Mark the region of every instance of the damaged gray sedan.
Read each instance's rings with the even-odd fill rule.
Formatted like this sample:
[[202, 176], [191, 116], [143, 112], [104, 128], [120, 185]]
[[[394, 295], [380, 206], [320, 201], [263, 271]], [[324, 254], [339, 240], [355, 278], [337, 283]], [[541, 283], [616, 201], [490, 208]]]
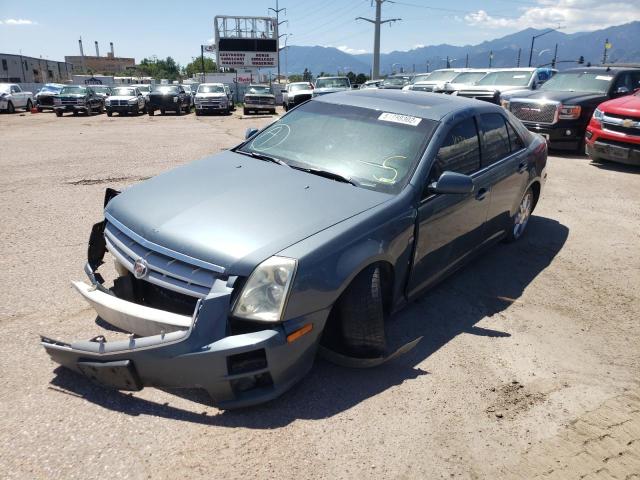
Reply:
[[[228, 151], [185, 165], [119, 192], [106, 190], [104, 220], [92, 226], [85, 269], [89, 282], [73, 282], [76, 289], [104, 321], [130, 334], [108, 342], [104, 335], [71, 343], [44, 337], [40, 341], [53, 360], [105, 386], [123, 390], [138, 390], [145, 386], [205, 389], [222, 409], [248, 406], [275, 398], [301, 379], [311, 367], [319, 347], [336, 361], [357, 366], [375, 365], [389, 359], [384, 319], [479, 252], [502, 239], [515, 241], [523, 235], [546, 178], [546, 142], [498, 106], [452, 97], [391, 90], [365, 90], [318, 97], [295, 108], [262, 131], [249, 131], [245, 142]], [[107, 256], [115, 261], [117, 276], [106, 281], [98, 271]]]

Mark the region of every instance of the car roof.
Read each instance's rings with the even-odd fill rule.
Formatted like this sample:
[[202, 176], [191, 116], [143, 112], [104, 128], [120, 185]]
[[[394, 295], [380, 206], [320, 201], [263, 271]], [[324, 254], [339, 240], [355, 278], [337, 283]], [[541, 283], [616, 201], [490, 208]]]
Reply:
[[613, 72], [615, 73], [625, 71], [637, 71], [639, 68], [629, 67], [608, 67], [594, 66], [596, 67], [590, 66], [592, 67], [582, 67], [567, 69], [560, 73], [590, 72], [597, 73], [609, 73]]
[[202, 83], [198, 85], [200, 86], [224, 86], [224, 84], [220, 82], [210, 82], [208, 83]]
[[462, 97], [438, 94], [411, 91], [383, 89], [366, 89], [361, 90], [338, 92], [317, 97], [312, 100], [327, 103], [345, 105], [406, 115], [437, 121], [451, 113], [471, 110], [476, 111], [480, 110], [501, 112], [503, 108], [490, 103]]

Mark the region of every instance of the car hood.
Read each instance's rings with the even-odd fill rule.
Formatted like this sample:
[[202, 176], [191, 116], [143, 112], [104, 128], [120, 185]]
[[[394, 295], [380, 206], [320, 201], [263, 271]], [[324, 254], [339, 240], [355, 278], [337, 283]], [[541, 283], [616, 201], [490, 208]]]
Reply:
[[194, 96], [197, 98], [227, 98], [227, 97], [226, 93], [199, 93]]
[[555, 91], [534, 90], [530, 91], [513, 92], [515, 93], [511, 96], [511, 100], [518, 98], [522, 98], [534, 100], [546, 101], [556, 101], [563, 104], [584, 103], [606, 99], [605, 95], [601, 93], [585, 92]]
[[464, 88], [464, 92], [503, 92], [526, 89], [527, 88], [522, 86], [504, 85], [475, 85]]
[[61, 98], [84, 98], [87, 96], [84, 94], [59, 94], [55, 96], [59, 96]]
[[149, 241], [183, 254], [221, 266], [227, 273], [235, 275], [248, 275], [259, 263], [289, 246], [320, 231], [392, 198], [390, 195], [357, 187], [227, 151], [175, 169], [129, 188], [109, 202], [106, 212], [134, 232]]
[[38, 92], [36, 95], [36, 97], [53, 96], [58, 95], [58, 93], [47, 91], [43, 91], [45, 92]]
[[605, 102], [598, 108], [608, 113], [638, 117], [640, 116], [640, 95], [628, 95], [626, 96]]
[[128, 100], [137, 99], [137, 97], [135, 96], [127, 96], [117, 95], [113, 95], [108, 97], [109, 100]]

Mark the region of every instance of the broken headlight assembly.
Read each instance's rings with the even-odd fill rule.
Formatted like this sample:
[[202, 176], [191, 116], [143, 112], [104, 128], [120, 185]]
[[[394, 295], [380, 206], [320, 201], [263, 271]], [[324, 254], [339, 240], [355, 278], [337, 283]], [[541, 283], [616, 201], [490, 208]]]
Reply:
[[297, 261], [289, 258], [273, 256], [260, 264], [251, 274], [236, 302], [232, 315], [237, 318], [262, 322], [277, 322], [281, 319], [296, 269]]

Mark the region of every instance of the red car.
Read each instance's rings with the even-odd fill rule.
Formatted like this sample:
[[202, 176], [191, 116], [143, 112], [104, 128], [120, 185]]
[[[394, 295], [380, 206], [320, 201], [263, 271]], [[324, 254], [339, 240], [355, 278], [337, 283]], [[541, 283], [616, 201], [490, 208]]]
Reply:
[[640, 90], [634, 94], [607, 101], [599, 105], [595, 111], [587, 128], [585, 138], [586, 152], [594, 160], [600, 159], [640, 166]]

